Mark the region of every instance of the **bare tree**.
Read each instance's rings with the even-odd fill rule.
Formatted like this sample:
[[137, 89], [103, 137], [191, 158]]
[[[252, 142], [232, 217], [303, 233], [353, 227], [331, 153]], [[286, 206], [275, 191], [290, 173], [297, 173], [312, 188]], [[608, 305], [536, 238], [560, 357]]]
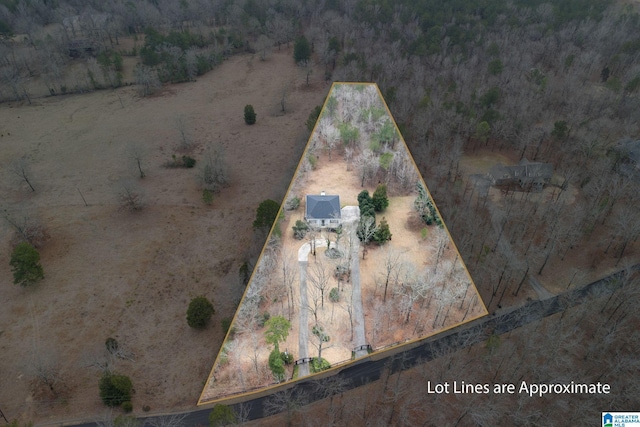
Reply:
[[11, 164], [9, 168], [10, 172], [26, 183], [33, 192], [35, 192], [35, 189], [32, 183], [31, 173], [30, 169], [30, 165], [25, 155], [21, 158], [14, 160]]
[[363, 259], [364, 261], [367, 249], [366, 247], [369, 243], [373, 237], [378, 228], [375, 223], [375, 219], [371, 216], [366, 215], [361, 218], [358, 225], [357, 232], [358, 237], [362, 243], [363, 249]]
[[26, 241], [36, 248], [40, 248], [49, 237], [46, 229], [39, 221], [29, 214], [20, 214], [16, 212], [10, 212], [6, 209], [3, 209], [0, 213], [0, 215], [14, 230], [17, 236], [13, 239], [17, 242], [22, 241]]
[[28, 366], [28, 369], [36, 384], [43, 386], [52, 394], [54, 398], [58, 397], [59, 391], [62, 381], [61, 368], [55, 352], [51, 351], [45, 351], [35, 348]]
[[290, 388], [271, 395], [265, 402], [265, 412], [269, 415], [277, 414], [286, 411], [286, 416], [287, 426], [293, 426], [293, 418], [296, 413], [300, 411], [302, 407], [308, 403], [308, 398], [306, 394], [299, 389], [294, 388]]
[[152, 68], [144, 65], [138, 64], [134, 71], [134, 75], [136, 84], [139, 85], [138, 91], [140, 95], [144, 97], [152, 94], [161, 87], [161, 84], [156, 71]]
[[329, 288], [329, 282], [331, 275], [327, 267], [320, 259], [316, 258], [315, 262], [310, 265], [308, 269], [308, 278], [311, 283], [319, 295], [321, 304], [321, 308], [324, 308], [324, 299], [325, 293]]
[[131, 212], [141, 211], [144, 206], [144, 198], [142, 190], [135, 184], [130, 182], [123, 182], [121, 185], [121, 189], [118, 195], [119, 200], [121, 208], [125, 209]]
[[184, 421], [188, 414], [175, 414], [171, 415], [168, 415], [157, 417], [150, 418], [145, 421], [148, 424], [153, 427], [182, 427], [186, 425], [186, 422]]
[[403, 253], [395, 249], [390, 246], [388, 246], [385, 252], [385, 256], [383, 264], [383, 270], [381, 275], [384, 282], [383, 302], [386, 302], [387, 291], [390, 283], [397, 284], [400, 275], [401, 275], [403, 263], [401, 258]]
[[227, 184], [228, 180], [227, 167], [225, 161], [224, 148], [219, 144], [212, 144], [206, 148], [202, 162], [201, 178], [205, 188], [213, 192], [218, 192]]
[[175, 120], [175, 128], [178, 133], [180, 145], [179, 144], [180, 149], [184, 150], [188, 150], [192, 143], [190, 132], [188, 126], [187, 119], [185, 115], [179, 115]]
[[142, 165], [145, 154], [141, 146], [137, 143], [132, 143], [130, 146], [130, 156], [133, 160], [136, 166], [139, 173], [140, 178], [144, 178], [146, 175], [143, 169]]

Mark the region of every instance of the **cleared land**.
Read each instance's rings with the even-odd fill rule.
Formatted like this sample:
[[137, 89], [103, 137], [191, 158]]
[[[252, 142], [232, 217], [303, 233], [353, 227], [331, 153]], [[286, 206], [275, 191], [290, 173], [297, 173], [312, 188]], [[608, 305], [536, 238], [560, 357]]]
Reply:
[[[282, 198], [307, 139], [304, 122], [312, 108], [321, 103], [329, 86], [316, 79], [307, 87], [299, 70], [293, 65], [291, 49], [283, 49], [261, 63], [256, 56], [236, 55], [194, 83], [169, 86], [158, 96], [140, 99], [133, 88], [34, 100], [33, 105], [5, 104], [0, 109], [2, 207], [21, 218], [25, 214], [45, 226], [50, 236], [40, 250], [46, 279], [30, 290], [13, 285], [8, 262], [13, 231], [4, 221], [0, 230], [0, 246], [5, 262], [0, 263], [0, 346], [1, 408], [7, 417], [40, 423], [66, 419], [94, 419], [106, 410], [98, 396], [99, 369], [89, 366], [104, 359], [105, 339], [113, 336], [134, 360], [114, 360], [113, 370], [131, 376], [136, 392], [133, 400], [135, 413], [142, 413], [142, 405], [150, 405], [151, 412], [193, 407], [222, 340], [221, 318], [232, 317], [243, 289], [238, 280], [238, 269], [256, 242], [250, 227], [258, 204], [265, 198]], [[200, 162], [207, 143], [219, 143], [224, 147], [229, 171], [229, 186], [214, 196], [212, 207], [203, 204], [198, 163], [194, 169], [168, 169], [162, 166], [175, 155], [189, 154]], [[185, 319], [189, 299], [203, 294], [214, 302], [216, 313], [205, 331], [190, 330]], [[50, 361], [59, 372], [55, 395], [33, 380], [34, 359]], [[136, 186], [144, 196], [145, 208], [133, 213], [121, 209], [119, 197], [124, 184]], [[21, 156], [27, 156], [36, 192], [32, 191], [10, 173], [7, 166]], [[192, 145], [186, 152], [180, 149], [176, 118], [184, 116]], [[134, 144], [141, 148], [146, 177], [141, 180], [130, 150]], [[252, 103], [259, 117], [256, 126], [244, 125], [243, 107]], [[280, 98], [286, 89], [286, 114], [280, 114]]]

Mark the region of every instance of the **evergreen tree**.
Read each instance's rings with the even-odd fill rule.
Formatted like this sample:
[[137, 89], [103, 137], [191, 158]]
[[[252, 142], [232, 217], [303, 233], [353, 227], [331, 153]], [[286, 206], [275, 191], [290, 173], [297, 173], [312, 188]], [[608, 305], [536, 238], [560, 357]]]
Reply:
[[297, 64], [306, 64], [310, 60], [311, 56], [311, 47], [308, 41], [304, 35], [296, 39], [294, 46], [294, 59]]
[[18, 284], [22, 286], [28, 286], [44, 278], [43, 269], [40, 263], [40, 256], [37, 250], [30, 244], [26, 242], [22, 242], [16, 246], [11, 255], [10, 264], [14, 277], [14, 284]]

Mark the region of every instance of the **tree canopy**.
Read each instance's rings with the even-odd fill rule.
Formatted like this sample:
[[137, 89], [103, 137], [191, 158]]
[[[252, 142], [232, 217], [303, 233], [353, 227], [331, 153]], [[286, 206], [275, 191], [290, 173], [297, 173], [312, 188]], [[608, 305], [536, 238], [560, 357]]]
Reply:
[[273, 345], [275, 349], [279, 352], [279, 343], [285, 341], [288, 336], [289, 332], [291, 328], [291, 324], [285, 317], [281, 316], [274, 316], [265, 322], [266, 331], [265, 332], [265, 341], [269, 344]]
[[297, 64], [303, 64], [309, 61], [311, 57], [311, 47], [306, 37], [303, 35], [296, 40], [294, 46], [294, 59]]
[[22, 286], [29, 286], [44, 278], [43, 269], [40, 263], [40, 256], [38, 251], [30, 244], [26, 242], [22, 242], [16, 246], [12, 253], [10, 263], [14, 278], [14, 284], [18, 284]]
[[269, 229], [272, 225], [276, 218], [280, 207], [278, 203], [271, 199], [267, 199], [262, 201], [258, 207], [256, 213], [256, 218], [253, 223], [253, 229]]

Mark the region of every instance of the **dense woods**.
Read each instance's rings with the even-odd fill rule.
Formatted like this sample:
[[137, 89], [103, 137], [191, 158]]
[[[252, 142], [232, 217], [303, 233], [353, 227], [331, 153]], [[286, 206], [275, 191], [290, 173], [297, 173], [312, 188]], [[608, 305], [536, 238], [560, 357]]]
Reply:
[[[134, 2], [115, 0], [0, 0], [0, 100], [31, 102], [38, 84], [47, 88], [47, 96], [111, 88], [136, 83], [145, 97], [163, 84], [192, 81], [232, 55], [249, 51], [267, 60], [269, 51], [306, 39], [311, 47], [311, 62], [324, 70], [326, 81], [371, 81], [378, 84], [489, 311], [527, 302], [530, 277], [548, 277], [552, 268], [555, 273], [554, 290], [582, 286], [589, 279], [637, 263], [640, 226], [639, 172], [622, 168], [628, 160], [618, 141], [639, 138], [638, 123], [640, 80], [640, 16], [632, 6], [597, 0], [448, 0], [311, 0], [303, 2], [292, 0], [146, 0]], [[412, 425], [427, 416], [436, 424], [485, 425], [507, 412], [513, 415], [508, 425], [544, 425], [570, 408], [573, 421], [593, 420], [601, 410], [632, 410], [640, 392], [633, 383], [638, 363], [631, 357], [638, 352], [637, 282], [630, 279], [615, 294], [587, 302], [567, 313], [530, 325], [527, 330], [501, 337], [495, 351], [478, 349], [456, 352], [421, 368], [423, 378], [491, 382], [527, 380], [606, 381], [613, 385], [610, 400], [560, 396], [555, 404], [544, 408], [533, 400], [502, 399], [498, 396], [436, 400], [413, 394], [408, 375], [380, 383], [366, 399], [354, 394], [353, 400], [331, 415], [336, 425], [358, 425], [377, 419], [384, 425]], [[516, 162], [525, 159], [553, 164], [554, 176], [544, 196], [506, 188], [497, 201], [479, 181], [463, 172], [464, 158], [498, 151]], [[135, 37], [134, 49], [119, 46], [123, 37]]]

